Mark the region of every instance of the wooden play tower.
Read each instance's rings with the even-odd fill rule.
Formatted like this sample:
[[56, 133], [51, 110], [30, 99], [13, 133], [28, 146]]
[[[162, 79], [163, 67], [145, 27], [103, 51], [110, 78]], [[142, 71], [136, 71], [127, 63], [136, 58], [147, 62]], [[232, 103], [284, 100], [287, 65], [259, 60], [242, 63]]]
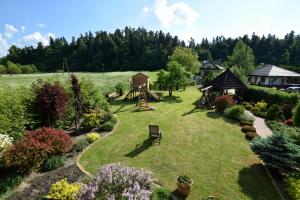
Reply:
[[149, 77], [147, 74], [140, 72], [132, 76], [132, 80], [130, 82], [130, 89], [124, 99], [125, 100], [135, 99], [137, 96], [138, 98], [136, 106], [137, 107], [140, 109], [154, 109], [148, 105], [148, 98], [152, 99], [153, 100], [159, 100], [159, 97], [153, 92], [149, 90]]

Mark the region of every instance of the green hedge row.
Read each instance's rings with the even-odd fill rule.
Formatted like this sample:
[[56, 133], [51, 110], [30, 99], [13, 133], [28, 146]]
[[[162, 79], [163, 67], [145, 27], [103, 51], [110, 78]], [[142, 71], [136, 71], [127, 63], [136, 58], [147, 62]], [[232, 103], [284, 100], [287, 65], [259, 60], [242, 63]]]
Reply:
[[289, 93], [272, 88], [261, 87], [257, 86], [249, 86], [249, 88], [248, 90], [244, 92], [244, 100], [247, 101], [253, 101], [255, 102], [263, 100], [269, 104], [278, 104], [280, 105], [284, 103], [290, 103], [294, 105], [296, 105], [299, 100], [300, 102], [300, 95], [296, 93]]

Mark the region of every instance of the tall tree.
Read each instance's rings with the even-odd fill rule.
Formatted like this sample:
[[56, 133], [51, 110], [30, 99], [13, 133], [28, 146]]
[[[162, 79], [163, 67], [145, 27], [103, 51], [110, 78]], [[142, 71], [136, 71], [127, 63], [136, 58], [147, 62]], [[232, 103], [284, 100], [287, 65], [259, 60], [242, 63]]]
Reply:
[[235, 47], [234, 47], [232, 55], [228, 57], [227, 65], [230, 67], [238, 67], [241, 72], [242, 70], [243, 75], [247, 75], [252, 72], [255, 68], [254, 57], [253, 50], [247, 45], [242, 41], [244, 40], [239, 40]]
[[198, 55], [190, 48], [180, 47], [176, 47], [174, 51], [170, 57], [169, 58], [169, 62], [176, 62], [181, 65], [188, 71], [194, 74], [198, 73], [200, 68], [200, 63], [198, 59]]

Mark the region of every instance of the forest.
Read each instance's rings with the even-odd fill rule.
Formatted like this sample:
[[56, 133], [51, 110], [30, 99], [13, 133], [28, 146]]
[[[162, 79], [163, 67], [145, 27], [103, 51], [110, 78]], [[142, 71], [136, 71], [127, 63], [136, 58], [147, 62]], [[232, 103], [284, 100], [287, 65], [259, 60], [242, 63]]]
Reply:
[[66, 58], [70, 71], [83, 71], [98, 72], [138, 70], [148, 70], [152, 71], [166, 68], [168, 58], [177, 46], [190, 47], [198, 54], [200, 61], [207, 60], [213, 60], [221, 64], [226, 61], [232, 53], [233, 49], [239, 40], [243, 40], [253, 51], [255, 64], [256, 66], [261, 63], [272, 64], [285, 67], [292, 70], [300, 72], [300, 36], [291, 31], [282, 39], [270, 34], [267, 36], [258, 37], [254, 32], [251, 36], [247, 35], [237, 38], [226, 38], [222, 36], [217, 36], [210, 41], [204, 37], [200, 43], [196, 43], [192, 37], [188, 44], [181, 40], [176, 36], [160, 31], [149, 31], [141, 27], [136, 29], [126, 26], [124, 30], [116, 29], [112, 34], [105, 31], [100, 31], [93, 33], [91, 31], [80, 35], [78, 38], [73, 37], [70, 43], [64, 37], [58, 38], [50, 38], [49, 45], [45, 46], [40, 42], [36, 47], [31, 46], [22, 48], [14, 46], [10, 47], [8, 55], [0, 60], [0, 64], [4, 65], [9, 61], [23, 65], [35, 65], [38, 71], [43, 72], [54, 72], [62, 69], [63, 59]]

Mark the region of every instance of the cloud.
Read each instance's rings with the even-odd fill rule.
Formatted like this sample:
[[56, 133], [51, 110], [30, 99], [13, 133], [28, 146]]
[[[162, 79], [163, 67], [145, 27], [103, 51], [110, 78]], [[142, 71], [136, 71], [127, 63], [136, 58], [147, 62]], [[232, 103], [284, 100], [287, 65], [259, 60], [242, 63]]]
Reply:
[[3, 38], [1, 32], [0, 34], [0, 57], [7, 55], [9, 47], [9, 46], [6, 39]]
[[143, 7], [143, 12], [147, 13], [148, 12], [150, 11], [149, 7]]
[[199, 16], [200, 15], [187, 4], [183, 2], [174, 3], [169, 5], [167, 0], [156, 0], [155, 2], [154, 9], [154, 13], [156, 17], [160, 23], [163, 28], [168, 28], [172, 25], [176, 25], [180, 26], [185, 25], [190, 25], [194, 24], [197, 20]]
[[43, 35], [39, 32], [35, 32], [29, 35], [24, 36], [23, 39], [27, 42], [32, 42], [36, 44], [39, 42], [43, 43], [43, 45], [48, 45], [49, 43], [49, 38], [52, 37], [54, 38], [55, 37], [54, 34], [50, 33], [45, 34], [47, 35]]
[[21, 32], [24, 33], [26, 28], [25, 26], [21, 26]]
[[14, 33], [18, 32], [18, 28], [17, 30], [13, 25], [5, 24], [5, 30], [4, 28], [6, 37], [11, 38], [12, 37]]
[[47, 26], [46, 25], [42, 23], [36, 23], [36, 25], [43, 28]]

